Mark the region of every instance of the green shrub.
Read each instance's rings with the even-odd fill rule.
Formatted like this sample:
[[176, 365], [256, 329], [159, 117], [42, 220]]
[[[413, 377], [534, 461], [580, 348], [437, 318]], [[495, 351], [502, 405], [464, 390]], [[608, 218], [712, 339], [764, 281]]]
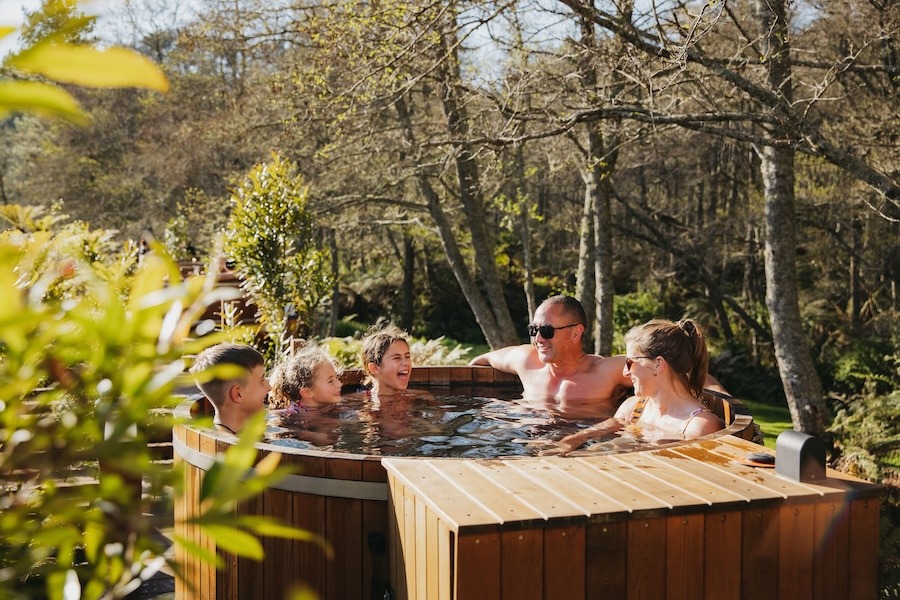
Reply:
[[[79, 229], [64, 227], [59, 232], [8, 230], [0, 235], [0, 383], [0, 598], [45, 596], [59, 598], [65, 586], [68, 598], [122, 598], [168, 561], [176, 571], [179, 565], [164, 555], [150, 523], [143, 515], [149, 498], [179, 494], [182, 474], [170, 465], [154, 462], [149, 443], [160, 429], [171, 429], [170, 409], [181, 399], [175, 391], [187, 384], [184, 358], [223, 338], [212, 335], [198, 339], [191, 327], [210, 301], [220, 296], [211, 278], [181, 280], [176, 264], [162, 256], [153, 256], [133, 275], [107, 270], [108, 263], [86, 253], [70, 255], [62, 262], [48, 259], [71, 247]], [[273, 524], [235, 521], [234, 502], [284, 475], [284, 471], [267, 462], [253, 477], [245, 478], [257, 452], [252, 448], [266, 426], [261, 418], [241, 438], [240, 445], [212, 468], [204, 484], [204, 513], [190, 519], [215, 537], [219, 546], [246, 556], [261, 557], [262, 547], [251, 535]], [[309, 538], [305, 533], [273, 525], [271, 535]], [[82, 230], [85, 248], [97, 237]]]
[[900, 510], [900, 391], [896, 390], [887, 395], [871, 397], [860, 396], [848, 402], [838, 411], [830, 429], [835, 435], [836, 445], [840, 452], [840, 457], [835, 466], [844, 472], [885, 485], [887, 490], [886, 500], [882, 504], [880, 544], [880, 585], [882, 598], [896, 597], [900, 590]]
[[233, 208], [226, 232], [224, 250], [235, 262], [243, 287], [259, 308], [259, 318], [275, 351], [268, 353], [270, 357], [280, 355], [289, 337], [306, 337], [317, 332], [315, 320], [316, 310], [330, 294], [333, 282], [330, 251], [319, 247], [319, 227], [306, 207], [307, 191], [294, 164], [274, 154], [270, 162], [255, 166], [232, 195]]

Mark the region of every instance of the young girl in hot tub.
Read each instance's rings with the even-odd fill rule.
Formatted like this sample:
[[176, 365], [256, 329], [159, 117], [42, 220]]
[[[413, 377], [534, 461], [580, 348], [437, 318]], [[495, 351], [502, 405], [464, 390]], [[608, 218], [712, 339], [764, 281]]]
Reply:
[[562, 439], [552, 449], [546, 450], [541, 454], [564, 454], [578, 448], [589, 440], [624, 429], [646, 440], [667, 441], [674, 439], [692, 439], [723, 429], [724, 423], [700, 401], [707, 374], [708, 355], [703, 334], [698, 324], [689, 318], [678, 322], [656, 319], [631, 329], [625, 336], [626, 354], [623, 374], [631, 379], [634, 387], [634, 395], [623, 402], [613, 418]]
[[317, 345], [307, 344], [294, 351], [292, 356], [278, 365], [273, 371], [269, 404], [273, 418], [270, 422], [269, 436], [273, 438], [293, 438], [305, 441], [319, 447], [331, 446], [337, 442], [343, 421], [339, 406], [342, 400], [339, 372], [329, 354]]
[[301, 347], [287, 360], [275, 367], [271, 378], [272, 390], [270, 394], [269, 409], [284, 409], [295, 412], [301, 409], [310, 409], [339, 403], [342, 399], [341, 390], [342, 385], [338, 371], [332, 359], [321, 347], [310, 344]]
[[413, 368], [409, 341], [407, 333], [393, 324], [389, 324], [379, 325], [369, 331], [368, 335], [363, 339], [361, 355], [364, 373], [366, 374], [365, 384], [370, 386], [369, 395], [373, 397], [398, 396], [415, 397], [431, 396], [427, 391], [408, 389]]

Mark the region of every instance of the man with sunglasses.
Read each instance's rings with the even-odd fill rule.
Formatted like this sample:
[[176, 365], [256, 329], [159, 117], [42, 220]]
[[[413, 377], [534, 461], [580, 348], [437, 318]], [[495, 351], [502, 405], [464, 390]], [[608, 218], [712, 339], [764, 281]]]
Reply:
[[570, 416], [611, 416], [631, 385], [631, 380], [623, 375], [625, 356], [605, 357], [584, 353], [582, 340], [587, 324], [585, 312], [580, 302], [571, 296], [557, 295], [546, 299], [538, 308], [528, 328], [531, 344], [503, 348], [483, 354], [470, 361], [470, 365], [487, 365], [504, 372], [517, 374], [521, 380], [526, 398], [553, 399]]

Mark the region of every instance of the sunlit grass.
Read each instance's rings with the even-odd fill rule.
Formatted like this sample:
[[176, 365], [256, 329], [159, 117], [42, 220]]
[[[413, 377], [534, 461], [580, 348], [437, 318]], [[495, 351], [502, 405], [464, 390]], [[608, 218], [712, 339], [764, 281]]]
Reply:
[[778, 406], [751, 400], [741, 399], [742, 402], [747, 405], [754, 420], [759, 425], [764, 436], [764, 442], [765, 446], [774, 449], [777, 436], [785, 430], [793, 429], [792, 423], [789, 410], [786, 406]]

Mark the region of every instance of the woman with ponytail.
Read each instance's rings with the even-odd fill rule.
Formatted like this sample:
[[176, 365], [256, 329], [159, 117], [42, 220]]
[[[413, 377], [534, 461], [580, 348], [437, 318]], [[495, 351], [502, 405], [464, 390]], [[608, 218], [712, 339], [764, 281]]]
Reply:
[[708, 356], [705, 341], [699, 325], [691, 319], [674, 322], [658, 318], [629, 330], [625, 336], [626, 352], [623, 375], [631, 379], [635, 394], [623, 402], [614, 417], [590, 428], [562, 439], [555, 448], [543, 454], [562, 454], [577, 448], [590, 439], [628, 427], [645, 437], [661, 437], [658, 435], [645, 435], [656, 430], [663, 430], [665, 438], [691, 439], [712, 433], [723, 428], [723, 422], [705, 407], [700, 399], [707, 376]]

